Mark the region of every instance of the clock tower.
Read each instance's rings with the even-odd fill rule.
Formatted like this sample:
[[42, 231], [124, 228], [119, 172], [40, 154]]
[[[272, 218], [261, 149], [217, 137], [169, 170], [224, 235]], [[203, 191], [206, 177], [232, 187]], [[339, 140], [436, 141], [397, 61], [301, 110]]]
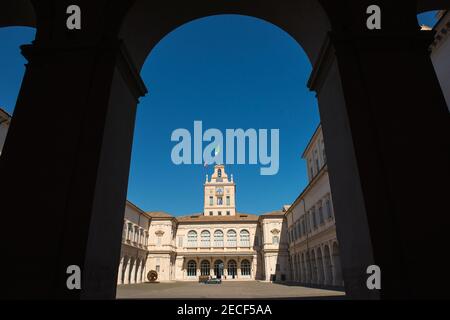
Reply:
[[225, 171], [224, 165], [220, 164], [214, 166], [214, 171], [209, 181], [207, 174], [204, 186], [204, 210], [203, 214], [206, 216], [236, 216], [235, 197], [235, 184], [233, 180], [233, 175], [229, 178]]

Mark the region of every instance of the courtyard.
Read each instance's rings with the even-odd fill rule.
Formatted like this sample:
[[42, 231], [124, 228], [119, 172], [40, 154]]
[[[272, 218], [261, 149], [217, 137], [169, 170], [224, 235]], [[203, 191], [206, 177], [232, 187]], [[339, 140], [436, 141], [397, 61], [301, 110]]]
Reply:
[[175, 281], [173, 282], [151, 283], [146, 283], [122, 285], [118, 285], [116, 297], [119, 299], [186, 299], [190, 298], [199, 299], [224, 299], [228, 298], [239, 299], [265, 299], [270, 298], [281, 299], [285, 298], [294, 299], [312, 299], [316, 298], [321, 299], [341, 299], [345, 298], [345, 292], [334, 289], [323, 289], [292, 285], [273, 283], [258, 281], [235, 281], [223, 282], [220, 284], [206, 284], [194, 282], [189, 282]]

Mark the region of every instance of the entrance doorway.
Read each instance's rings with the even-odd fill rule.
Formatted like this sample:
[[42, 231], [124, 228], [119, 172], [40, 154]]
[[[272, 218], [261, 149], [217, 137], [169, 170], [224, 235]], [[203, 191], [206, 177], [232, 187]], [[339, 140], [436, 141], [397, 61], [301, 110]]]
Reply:
[[216, 278], [220, 279], [223, 275], [223, 261], [221, 260], [216, 260], [214, 264], [214, 274]]
[[228, 275], [231, 279], [235, 279], [237, 275], [237, 264], [235, 260], [232, 260], [228, 261], [227, 269], [228, 271]]

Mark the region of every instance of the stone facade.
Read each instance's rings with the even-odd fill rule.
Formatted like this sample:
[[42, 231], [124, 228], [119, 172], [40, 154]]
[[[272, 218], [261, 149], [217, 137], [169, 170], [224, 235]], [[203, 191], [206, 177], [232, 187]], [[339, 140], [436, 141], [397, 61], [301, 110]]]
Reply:
[[447, 10], [443, 10], [438, 13], [439, 20], [433, 29], [436, 31], [435, 40], [431, 47], [431, 58], [445, 98], [446, 100], [449, 111], [450, 111], [450, 40], [449, 42], [450, 34], [450, 12]]
[[[204, 186], [204, 209], [202, 213], [185, 216], [174, 217], [165, 212], [144, 212], [129, 202], [127, 203], [121, 259], [119, 270], [118, 284], [123, 284], [141, 282], [145, 280], [141, 273], [155, 270], [158, 274], [158, 281], [198, 281], [199, 276], [221, 277], [225, 281], [240, 280], [261, 280], [284, 281], [289, 280], [289, 270], [285, 213], [284, 209], [257, 216], [258, 215], [237, 212], [235, 204], [235, 186], [232, 176], [228, 177], [223, 165], [216, 165], [210, 181], [207, 176]], [[136, 241], [136, 232], [144, 233], [144, 245]], [[146, 266], [140, 265], [144, 258]], [[136, 269], [134, 261], [139, 261]]]

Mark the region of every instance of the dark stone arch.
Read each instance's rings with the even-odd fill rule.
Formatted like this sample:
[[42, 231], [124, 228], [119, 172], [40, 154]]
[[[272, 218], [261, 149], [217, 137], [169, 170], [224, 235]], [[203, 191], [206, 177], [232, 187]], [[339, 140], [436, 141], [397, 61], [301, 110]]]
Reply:
[[124, 41], [137, 69], [140, 70], [150, 52], [164, 36], [186, 23], [203, 17], [221, 14], [236, 14], [255, 17], [266, 21], [280, 28], [292, 36], [304, 49], [313, 65], [316, 61], [326, 35], [331, 30], [327, 15], [317, 0], [291, 1], [284, 2], [270, 1], [239, 1], [232, 2], [224, 0], [215, 1], [201, 0], [184, 4], [180, 3], [178, 9], [174, 10], [173, 5], [165, 2], [154, 2], [143, 0], [137, 0], [130, 9], [121, 26], [119, 37]]
[[417, 0], [417, 5], [418, 3], [417, 9], [418, 13], [435, 10], [449, 10], [450, 8], [450, 1], [446, 0]]

